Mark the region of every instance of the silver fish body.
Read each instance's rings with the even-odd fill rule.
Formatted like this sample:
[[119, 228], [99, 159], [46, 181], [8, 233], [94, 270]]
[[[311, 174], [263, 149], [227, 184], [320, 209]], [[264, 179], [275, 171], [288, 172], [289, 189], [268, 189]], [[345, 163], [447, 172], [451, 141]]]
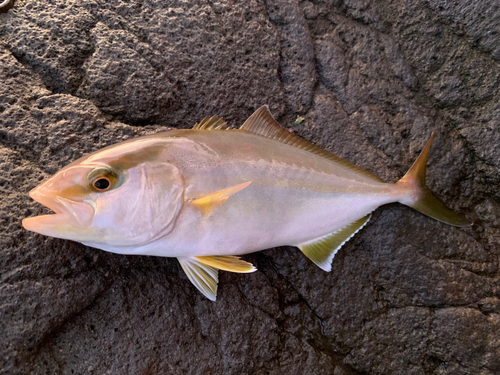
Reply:
[[266, 107], [262, 107], [238, 130], [227, 130], [219, 118], [206, 119], [191, 130], [175, 130], [133, 140], [111, 146], [72, 163], [30, 193], [31, 197], [55, 210], [56, 214], [23, 220], [25, 228], [47, 235], [76, 240], [93, 247], [117, 253], [177, 257], [192, 283], [210, 299], [215, 299], [218, 269], [236, 272], [253, 272], [253, 266], [233, 256], [284, 245], [297, 246], [322, 269], [330, 270], [332, 258], [343, 243], [366, 224], [372, 211], [383, 204], [401, 202], [439, 220], [459, 226], [468, 224], [463, 218], [447, 209], [425, 188], [425, 166], [430, 143], [407, 175], [396, 184], [386, 183], [367, 172], [296, 137], [280, 127], [272, 118]]
[[[184, 203], [220, 190], [248, 182], [252, 182], [249, 186], [229, 198], [228, 202], [207, 216], [188, 204], [184, 204], [177, 217], [174, 229], [167, 235], [145, 244], [131, 248], [109, 245], [104, 247], [97, 243], [89, 243], [89, 245], [120, 253], [167, 256], [240, 255], [272, 247], [287, 245], [297, 245], [333, 232], [366, 215], [381, 205], [407, 198], [412, 191], [377, 181], [303, 150], [249, 133], [229, 130], [220, 133], [188, 130], [168, 132], [157, 140], [165, 149], [155, 162], [172, 164], [177, 167], [184, 182]], [[170, 142], [172, 136], [176, 141]]]

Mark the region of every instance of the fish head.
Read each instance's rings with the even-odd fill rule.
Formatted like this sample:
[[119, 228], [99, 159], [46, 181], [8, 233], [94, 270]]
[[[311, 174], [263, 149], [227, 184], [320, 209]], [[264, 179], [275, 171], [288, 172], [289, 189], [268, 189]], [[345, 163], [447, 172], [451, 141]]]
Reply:
[[85, 157], [69, 165], [29, 192], [31, 198], [52, 210], [53, 214], [39, 216], [24, 219], [22, 223], [25, 229], [48, 236], [78, 241], [98, 248], [103, 245], [124, 248], [128, 247], [135, 248], [149, 243], [171, 232], [183, 204], [184, 182], [181, 174], [177, 167], [160, 159], [161, 148], [136, 147], [131, 149], [130, 145], [124, 145], [125, 150], [108, 150]]

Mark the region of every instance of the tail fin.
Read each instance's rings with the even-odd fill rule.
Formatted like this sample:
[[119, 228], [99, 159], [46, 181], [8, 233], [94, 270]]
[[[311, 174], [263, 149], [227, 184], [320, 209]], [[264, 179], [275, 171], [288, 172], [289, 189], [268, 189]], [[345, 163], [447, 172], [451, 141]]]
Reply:
[[405, 204], [430, 217], [450, 225], [462, 227], [471, 225], [465, 218], [449, 209], [427, 188], [425, 179], [427, 162], [430, 148], [436, 132], [433, 132], [430, 139], [421, 153], [408, 172], [396, 184], [401, 186], [410, 187], [415, 193], [413, 202], [409, 203], [402, 201], [401, 203]]

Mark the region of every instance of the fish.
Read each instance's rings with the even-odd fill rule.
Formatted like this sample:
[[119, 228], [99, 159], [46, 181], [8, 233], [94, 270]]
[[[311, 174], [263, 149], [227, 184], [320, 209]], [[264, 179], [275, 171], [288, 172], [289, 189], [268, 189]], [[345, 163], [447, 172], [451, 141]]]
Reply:
[[95, 248], [119, 254], [175, 257], [194, 286], [210, 300], [216, 301], [219, 270], [240, 273], [253, 273], [257, 269], [239, 256], [266, 249], [283, 246], [297, 246], [314, 264], [329, 272], [334, 256], [345, 243], [366, 225], [375, 209], [388, 203], [399, 202], [443, 223], [459, 227], [471, 225], [464, 217], [447, 208], [426, 186], [425, 176], [428, 157], [434, 133], [409, 171], [397, 183], [386, 183], [375, 175], [298, 137], [279, 125], [265, 105], [251, 115], [239, 129], [233, 129], [219, 116], [206, 117], [191, 129], [177, 129], [136, 138], [112, 145], [74, 161], [29, 192], [30, 198], [52, 210], [53, 214], [26, 218], [21, 222], [26, 230], [53, 237], [76, 241]]

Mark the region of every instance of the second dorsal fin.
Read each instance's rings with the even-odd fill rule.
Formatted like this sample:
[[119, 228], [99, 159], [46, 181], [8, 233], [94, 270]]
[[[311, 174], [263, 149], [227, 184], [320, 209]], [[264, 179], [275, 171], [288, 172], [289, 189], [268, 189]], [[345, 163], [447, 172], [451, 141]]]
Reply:
[[281, 142], [301, 149], [323, 157], [352, 170], [380, 182], [384, 182], [379, 177], [341, 158], [318, 147], [306, 141], [291, 133], [279, 125], [272, 116], [267, 105], [265, 105], [256, 110], [245, 122], [239, 129], [268, 138], [276, 140]]
[[225, 130], [228, 126], [226, 122], [221, 118], [217, 116], [214, 116], [210, 117], [206, 116], [206, 117], [202, 119], [199, 123], [195, 124], [193, 128], [195, 130]]

